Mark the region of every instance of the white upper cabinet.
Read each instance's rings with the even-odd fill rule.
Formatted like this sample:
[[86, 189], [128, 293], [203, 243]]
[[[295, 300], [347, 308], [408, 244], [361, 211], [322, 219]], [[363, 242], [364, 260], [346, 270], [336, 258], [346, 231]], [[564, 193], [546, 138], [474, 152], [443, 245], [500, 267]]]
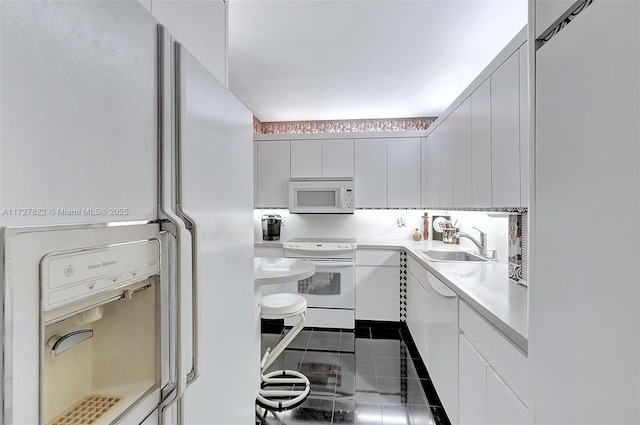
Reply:
[[256, 207], [288, 207], [288, 185], [290, 177], [289, 165], [290, 161], [290, 140], [279, 140], [277, 141], [260, 141], [256, 143], [257, 147], [257, 168], [256, 172], [257, 178], [257, 203]]
[[375, 207], [382, 208], [387, 207], [387, 138], [381, 138], [379, 139], [356, 139], [355, 144], [355, 206], [360, 208]]
[[138, 0], [145, 8], [146, 9], [150, 12], [151, 12], [152, 6], [151, 8], [152, 2], [152, 0]]
[[388, 207], [420, 207], [420, 165], [421, 161], [420, 148], [420, 138], [393, 138], [388, 140]]
[[520, 205], [520, 149], [519, 145], [520, 133], [520, 116], [519, 112], [520, 104], [520, 88], [519, 55], [516, 50], [491, 76], [491, 120], [492, 142], [492, 207], [511, 207]]
[[227, 87], [227, 39], [226, 35], [227, 27], [227, 19], [226, 2], [222, 0], [151, 0], [151, 10], [154, 17], [208, 69], [222, 83]]
[[322, 177], [322, 140], [291, 140], [291, 149], [290, 174], [291, 178], [308, 177]]
[[541, 1], [539, 0], [535, 4], [535, 35], [537, 39], [539, 37], [557, 21], [576, 3], [574, 0], [545, 0]]
[[439, 127], [440, 134], [438, 142], [438, 155], [437, 160], [439, 167], [439, 178], [440, 208], [453, 208], [454, 198], [453, 192], [454, 188], [454, 174], [453, 170], [454, 162], [454, 146], [455, 135], [454, 122], [450, 119], [446, 119]]
[[324, 177], [354, 177], [354, 139], [329, 139], [322, 142], [322, 173]]
[[429, 208], [436, 208], [440, 207], [439, 148], [440, 129], [436, 129], [427, 137], [422, 139], [422, 205]]
[[291, 141], [291, 178], [312, 177], [354, 177], [354, 139], [339, 139], [317, 140], [298, 139]]
[[519, 122], [520, 136], [520, 181], [521, 185], [520, 190], [520, 207], [528, 207], [529, 203], [530, 181], [530, 160], [531, 156], [530, 129], [530, 112], [528, 90], [528, 43], [525, 43], [519, 50], [519, 84], [520, 118]]
[[472, 180], [472, 205], [475, 207], [491, 207], [491, 167], [492, 165], [491, 154], [491, 81], [489, 77], [477, 88], [471, 96], [471, 138]]
[[471, 99], [467, 98], [449, 117], [452, 122], [452, 128], [453, 134], [451, 142], [452, 144], [452, 156], [451, 160], [453, 168], [453, 181], [454, 185], [453, 190], [453, 207], [472, 207], [472, 160], [471, 137]]

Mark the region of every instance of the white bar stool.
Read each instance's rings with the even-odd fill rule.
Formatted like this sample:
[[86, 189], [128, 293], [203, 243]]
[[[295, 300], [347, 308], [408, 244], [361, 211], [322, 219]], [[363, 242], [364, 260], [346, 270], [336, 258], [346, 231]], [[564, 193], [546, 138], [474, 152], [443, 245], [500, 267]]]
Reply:
[[[306, 299], [299, 295], [288, 293], [279, 293], [262, 297], [261, 302], [261, 317], [267, 319], [282, 319], [299, 316], [299, 320], [295, 325], [272, 350], [271, 347], [267, 348], [261, 362], [261, 379], [262, 383], [257, 398], [257, 404], [266, 409], [281, 411], [295, 407], [304, 401], [310, 392], [310, 383], [307, 377], [298, 371], [290, 370], [277, 370], [265, 374], [265, 372], [282, 353], [304, 327], [307, 307]], [[266, 387], [270, 385], [292, 385], [293, 389], [285, 390], [271, 390]], [[304, 388], [295, 388], [304, 384]]]

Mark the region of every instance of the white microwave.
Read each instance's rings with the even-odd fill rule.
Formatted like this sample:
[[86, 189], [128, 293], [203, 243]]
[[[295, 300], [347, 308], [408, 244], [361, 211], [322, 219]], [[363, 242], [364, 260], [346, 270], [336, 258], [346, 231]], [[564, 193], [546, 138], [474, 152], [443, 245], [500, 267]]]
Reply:
[[354, 182], [353, 178], [296, 178], [289, 181], [289, 209], [290, 213], [353, 213], [355, 200], [354, 186]]

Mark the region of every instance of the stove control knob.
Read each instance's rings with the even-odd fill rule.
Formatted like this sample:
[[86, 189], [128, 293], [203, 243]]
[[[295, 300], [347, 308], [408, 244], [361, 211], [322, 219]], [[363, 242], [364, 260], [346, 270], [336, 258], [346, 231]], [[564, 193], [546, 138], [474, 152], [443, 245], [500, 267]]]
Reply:
[[343, 244], [338, 244], [338, 248], [343, 248]]

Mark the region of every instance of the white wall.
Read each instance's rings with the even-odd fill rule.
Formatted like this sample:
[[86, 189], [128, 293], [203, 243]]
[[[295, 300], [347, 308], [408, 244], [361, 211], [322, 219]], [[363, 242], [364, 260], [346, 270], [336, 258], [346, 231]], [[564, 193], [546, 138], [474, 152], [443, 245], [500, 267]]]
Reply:
[[[290, 214], [288, 210], [280, 209], [271, 210], [267, 209], [254, 209], [254, 237], [257, 242], [262, 241], [261, 224], [261, 215], [266, 214], [277, 214], [282, 216], [284, 224], [281, 230], [281, 241], [285, 241], [299, 237], [326, 237], [369, 239], [410, 240], [416, 227], [422, 231], [422, 215], [425, 210], [355, 210], [354, 214]], [[450, 215], [453, 221], [458, 220], [457, 227], [477, 238], [478, 232], [471, 227], [478, 227], [487, 233], [487, 249], [497, 249], [499, 261], [507, 261], [507, 250], [508, 246], [507, 231], [508, 221], [506, 217], [490, 217], [484, 212], [454, 211], [443, 211], [427, 210], [430, 218], [430, 224], [434, 213], [441, 215]], [[475, 245], [467, 239], [463, 238], [460, 242], [461, 246], [475, 250]], [[401, 217], [405, 220], [405, 227], [398, 227], [396, 220]]]

